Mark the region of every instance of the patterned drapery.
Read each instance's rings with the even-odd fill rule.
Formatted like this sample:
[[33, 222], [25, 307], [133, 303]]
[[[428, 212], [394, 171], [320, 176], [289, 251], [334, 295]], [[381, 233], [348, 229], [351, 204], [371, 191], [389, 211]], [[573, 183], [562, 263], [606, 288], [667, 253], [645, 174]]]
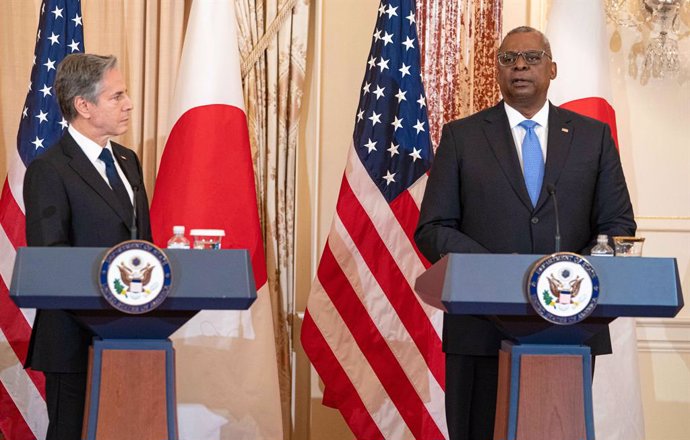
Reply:
[[451, 1], [417, 0], [417, 18], [420, 38], [424, 83], [429, 116], [429, 122], [433, 145], [438, 145], [443, 124], [452, 120], [466, 116], [496, 103], [499, 97], [499, 90], [495, 78], [494, 62], [501, 37], [502, 17], [502, 0], [455, 0]]
[[[256, 46], [266, 42], [264, 35], [268, 35], [268, 45], [265, 52], [252, 64], [247, 65], [243, 83], [251, 144], [255, 170], [260, 216], [266, 247], [267, 271], [273, 311], [285, 439], [289, 437], [290, 430], [291, 372], [290, 360], [291, 346], [291, 327], [289, 320], [294, 311], [294, 250], [295, 166], [301, 101], [305, 76], [309, 11], [308, 0], [236, 0], [240, 48], [243, 61], [252, 56]], [[276, 31], [275, 20], [280, 20], [274, 38], [269, 35]]]

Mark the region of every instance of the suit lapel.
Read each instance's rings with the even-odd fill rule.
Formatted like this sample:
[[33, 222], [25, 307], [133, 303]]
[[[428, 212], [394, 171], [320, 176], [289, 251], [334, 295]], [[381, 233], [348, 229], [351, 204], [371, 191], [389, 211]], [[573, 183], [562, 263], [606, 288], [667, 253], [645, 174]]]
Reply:
[[112, 146], [115, 159], [118, 163], [131, 187], [133, 192], [133, 211], [128, 212], [129, 218], [126, 222], [131, 231], [132, 220], [137, 222], [138, 231], [140, 234], [141, 229], [139, 215], [139, 207], [136, 205], [139, 200], [137, 193], [139, 188], [143, 187], [143, 184], [139, 170], [135, 161], [134, 161], [126, 148], [111, 141], [111, 146]]
[[130, 159], [127, 158], [126, 149], [118, 144], [111, 141], [111, 147], [112, 147], [115, 159], [122, 170], [131, 187], [139, 186], [140, 178], [138, 170], [135, 163]]
[[519, 199], [531, 210], [532, 206], [527, 190], [517, 154], [516, 148], [505, 111], [503, 102], [502, 100], [499, 104], [490, 109], [485, 118], [483, 127], [485, 135], [503, 172], [513, 188]]
[[550, 103], [547, 148], [547, 157], [545, 165], [544, 184], [536, 208], [539, 208], [549, 197], [548, 192], [543, 189], [547, 183], [556, 184], [569, 154], [570, 150], [573, 133], [572, 121], [570, 117]]
[[115, 212], [124, 222], [129, 227], [130, 221], [120, 205], [115, 194], [102, 177], [72, 137], [67, 133], [62, 137], [61, 142], [64, 154], [70, 158], [69, 165], [85, 183], [93, 189]]

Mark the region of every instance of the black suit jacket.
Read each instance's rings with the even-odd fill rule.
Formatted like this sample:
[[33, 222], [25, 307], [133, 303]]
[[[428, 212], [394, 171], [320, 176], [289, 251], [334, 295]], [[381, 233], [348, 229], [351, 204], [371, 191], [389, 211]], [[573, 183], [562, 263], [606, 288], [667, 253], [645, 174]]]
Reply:
[[[27, 169], [24, 181], [24, 198], [26, 210], [26, 237], [28, 246], [54, 246], [109, 247], [129, 239], [132, 220], [123, 210], [114, 193], [68, 132], [59, 142], [32, 162]], [[33, 327], [26, 365], [36, 370], [54, 373], [86, 372], [89, 346], [93, 334], [81, 325], [67, 312], [56, 310], [38, 310]], [[139, 162], [134, 152], [111, 141], [114, 156], [136, 194], [137, 227], [139, 232], [139, 238], [152, 241], [148, 205]]]
[[[545, 188], [550, 183], [556, 187], [559, 204], [561, 236], [561, 250], [587, 254], [596, 241], [597, 234], [618, 235], [634, 235], [636, 228], [630, 199], [620, 161], [608, 125], [563, 109], [550, 105], [544, 183], [536, 206], [532, 208], [503, 102], [469, 117], [445, 125], [426, 188], [415, 238], [420, 250], [432, 263], [448, 253], [495, 253], [550, 254], [555, 250], [555, 220], [553, 202]], [[445, 352], [464, 354], [495, 355], [505, 337], [491, 321], [482, 317], [445, 315], [443, 342]], [[610, 341], [607, 332], [588, 342], [595, 354], [610, 353]]]

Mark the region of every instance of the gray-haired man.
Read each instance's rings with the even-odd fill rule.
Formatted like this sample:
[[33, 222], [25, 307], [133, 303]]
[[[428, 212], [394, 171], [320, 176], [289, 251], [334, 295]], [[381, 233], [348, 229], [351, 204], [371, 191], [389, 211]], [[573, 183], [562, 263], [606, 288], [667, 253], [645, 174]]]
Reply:
[[[26, 238], [28, 246], [56, 246], [109, 247], [130, 238], [133, 215], [136, 211], [139, 238], [151, 240], [148, 206], [139, 162], [134, 152], [109, 140], [126, 132], [132, 107], [116, 58], [87, 54], [73, 54], [65, 58], [58, 68], [55, 83], [58, 101], [64, 117], [71, 125], [60, 141], [34, 160], [28, 167], [24, 182], [24, 198], [26, 209]], [[47, 440], [80, 440], [84, 407], [88, 350], [93, 334], [64, 310], [39, 310], [35, 320], [25, 366], [45, 373], [49, 424]]]

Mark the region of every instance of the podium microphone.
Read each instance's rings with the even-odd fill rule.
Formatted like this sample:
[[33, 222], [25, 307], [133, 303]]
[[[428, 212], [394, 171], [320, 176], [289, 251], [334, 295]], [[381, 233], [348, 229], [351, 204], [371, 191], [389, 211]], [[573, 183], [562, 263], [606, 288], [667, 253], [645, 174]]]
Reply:
[[133, 211], [131, 227], [131, 237], [130, 235], [131, 240], [138, 240], [137, 217], [137, 194], [139, 189], [137, 185], [132, 185], [132, 192], [133, 198], [132, 196]]
[[560, 232], [560, 224], [558, 211], [558, 207], [556, 193], [556, 189], [554, 185], [550, 183], [547, 183], [546, 186], [547, 191], [552, 198], [553, 198], [555, 215], [556, 230], [555, 235], [555, 252], [560, 252], [560, 243], [561, 239]]

